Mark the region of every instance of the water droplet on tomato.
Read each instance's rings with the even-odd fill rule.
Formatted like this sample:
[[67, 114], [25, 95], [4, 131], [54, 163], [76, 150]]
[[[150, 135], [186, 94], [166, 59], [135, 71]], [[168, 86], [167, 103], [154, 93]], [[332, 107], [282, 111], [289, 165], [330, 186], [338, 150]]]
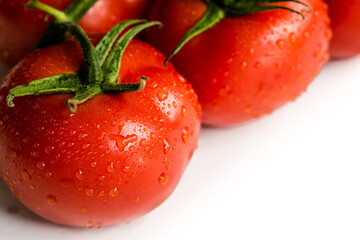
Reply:
[[82, 170], [78, 169], [75, 173], [76, 178], [79, 180], [83, 180], [84, 178]]
[[49, 154], [47, 155], [51, 154], [52, 150], [53, 152], [54, 146], [46, 146], [44, 150], [46, 154]]
[[56, 197], [52, 195], [48, 195], [47, 197], [47, 201], [49, 205], [53, 205], [57, 203], [57, 201]]
[[157, 95], [159, 101], [161, 102], [167, 99], [168, 97], [168, 93], [164, 91], [159, 91]]
[[115, 172], [114, 164], [115, 163], [111, 162], [109, 164], [108, 162], [107, 168], [107, 172], [111, 173], [114, 172]]
[[184, 118], [187, 112], [186, 106], [185, 108], [184, 105], [181, 109], [181, 113]]
[[23, 179], [26, 180], [26, 181], [31, 179], [31, 176], [29, 172], [28, 172], [25, 168], [22, 172]]
[[136, 141], [137, 141], [137, 135], [133, 134], [134, 135], [129, 135], [125, 137], [120, 135], [118, 136], [113, 135], [112, 138], [116, 141], [116, 145], [120, 151], [124, 151], [127, 145]]
[[109, 196], [114, 197], [116, 197], [119, 193], [119, 192], [117, 187], [112, 188], [109, 192]]
[[164, 153], [166, 154], [170, 152], [171, 148], [170, 144], [167, 139], [164, 139]]
[[136, 199], [135, 197], [135, 202], [138, 203], [140, 202], [140, 198], [138, 196]]
[[124, 173], [126, 173], [130, 172], [130, 170], [131, 166], [129, 166], [123, 165], [125, 166], [121, 166], [123, 167], [121, 168]]
[[92, 161], [90, 164], [92, 168], [93, 166], [93, 168], [97, 167], [98, 163], [96, 161]]
[[290, 43], [293, 43], [293, 45], [296, 41], [296, 34], [294, 33], [290, 33], [289, 38]]
[[85, 186], [85, 190], [84, 190], [86, 195], [90, 197], [94, 195], [94, 189], [86, 187]]
[[86, 227], [90, 229], [94, 227], [93, 222], [91, 221], [89, 221], [86, 226]]
[[285, 44], [285, 41], [281, 39], [276, 41], [276, 45], [280, 48], [283, 48]]
[[167, 184], [169, 179], [168, 180], [168, 175], [167, 175], [163, 173], [163, 174], [160, 175], [158, 179], [158, 180], [161, 185], [163, 185]]
[[31, 150], [30, 155], [34, 157], [39, 157], [40, 155], [40, 153], [36, 151], [32, 151]]
[[189, 140], [190, 136], [189, 132], [189, 128], [187, 127], [185, 127], [182, 131], [182, 139], [184, 143], [187, 143]]

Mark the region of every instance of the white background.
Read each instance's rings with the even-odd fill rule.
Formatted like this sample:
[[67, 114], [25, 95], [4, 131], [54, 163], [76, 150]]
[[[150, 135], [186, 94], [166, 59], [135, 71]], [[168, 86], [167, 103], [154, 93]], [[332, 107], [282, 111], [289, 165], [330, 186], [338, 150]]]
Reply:
[[[0, 181], [0, 240], [37, 239], [69, 240], [146, 239], [238, 239], [247, 240], [254, 239], [301, 240], [338, 239], [345, 240], [360, 239], [360, 81], [360, 57], [354, 59], [332, 62], [326, 65], [322, 73], [301, 97], [273, 114], [257, 121], [240, 127], [227, 129], [202, 129], [199, 147], [175, 192], [164, 204], [146, 216], [131, 223], [100, 229], [80, 229], [54, 225], [36, 216], [20, 205]], [[7, 209], [11, 206], [19, 206], [19, 212], [11, 214]], [[5, 76], [5, 69], [0, 66], [0, 76]]]

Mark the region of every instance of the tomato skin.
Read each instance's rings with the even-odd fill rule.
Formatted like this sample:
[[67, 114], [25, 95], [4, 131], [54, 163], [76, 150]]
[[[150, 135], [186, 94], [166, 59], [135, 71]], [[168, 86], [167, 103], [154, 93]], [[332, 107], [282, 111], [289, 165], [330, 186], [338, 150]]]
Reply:
[[130, 221], [150, 211], [166, 199], [175, 188], [196, 147], [200, 129], [200, 106], [191, 85], [180, 76], [171, 65], [167, 68], [163, 64], [165, 57], [147, 44], [135, 40], [130, 43], [124, 54], [119, 79], [124, 83], [137, 83], [142, 75], [150, 78], [145, 89], [141, 92], [125, 94], [105, 94], [97, 96], [80, 105], [76, 113], [72, 113], [66, 108], [65, 101], [71, 95], [65, 94], [19, 97], [14, 100], [15, 108], [7, 108], [5, 99], [9, 89], [14, 86], [44, 77], [78, 70], [82, 63], [81, 53], [76, 43], [68, 42], [39, 50], [31, 54], [11, 71], [2, 84], [0, 91], [0, 158], [0, 175], [16, 197], [31, 210], [43, 217], [57, 223], [75, 226], [97, 227]]
[[[5, 0], [0, 2], [0, 58], [7, 66], [12, 67], [20, 61], [25, 56], [29, 53], [39, 39], [49, 22], [44, 21], [46, 14], [38, 10], [26, 8], [22, 4], [30, 2], [27, 0]], [[93, 6], [79, 23], [87, 33], [104, 33], [110, 30], [116, 24], [123, 20], [135, 18], [142, 18], [146, 16], [146, 12], [153, 0], [136, 0], [132, 1], [124, 0], [98, 0], [98, 2]], [[66, 8], [73, 0], [42, 0], [42, 2], [61, 10], [65, 10]]]
[[330, 51], [332, 56], [339, 58], [351, 57], [360, 54], [360, 18], [359, 14], [360, 10], [360, 0], [326, 0], [329, 6], [332, 29], [333, 29], [333, 38], [331, 44]]
[[[302, 11], [306, 16], [306, 20], [293, 13], [281, 10], [271, 11], [238, 17], [226, 18], [210, 29], [191, 40], [172, 60], [175, 66], [189, 81], [193, 86], [199, 97], [203, 110], [203, 123], [214, 126], [233, 126], [249, 121], [269, 113], [295, 98], [304, 91], [319, 72], [323, 64], [328, 58], [328, 49], [331, 32], [329, 28], [329, 21], [326, 4], [322, 1], [316, 0], [303, 1], [311, 6], [314, 14], [307, 14], [303, 7], [297, 4], [287, 3], [286, 6]], [[186, 32], [200, 19], [206, 10], [206, 6], [202, 0], [157, 0], [150, 14], [150, 19], [162, 21], [165, 26], [161, 29], [150, 29], [147, 35], [147, 40], [168, 55]]]

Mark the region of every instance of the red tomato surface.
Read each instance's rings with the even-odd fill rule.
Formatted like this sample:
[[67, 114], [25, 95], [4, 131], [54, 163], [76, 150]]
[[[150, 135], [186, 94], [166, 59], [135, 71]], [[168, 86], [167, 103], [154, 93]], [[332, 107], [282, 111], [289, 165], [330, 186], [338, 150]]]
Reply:
[[[324, 62], [328, 60], [328, 50], [331, 33], [327, 11], [327, 6], [322, 0], [308, 0], [303, 2], [307, 3], [312, 9], [313, 13], [307, 13], [304, 6], [290, 2], [283, 5], [300, 11], [306, 15], [305, 21], [299, 15], [283, 10], [277, 10], [236, 17], [228, 17], [190, 41], [172, 60], [175, 66], [189, 81], [193, 86], [198, 95], [203, 108], [203, 122], [208, 125], [221, 126], [237, 125], [269, 113], [295, 98], [305, 90], [319, 72]], [[148, 31], [147, 40], [166, 54], [170, 54], [182, 37], [202, 16], [206, 10], [207, 6], [202, 0], [157, 0], [154, 5], [150, 18], [164, 23], [163, 29], [152, 29]]]
[[326, 0], [329, 6], [330, 11], [331, 23], [333, 31], [333, 37], [330, 50], [333, 57], [349, 57], [354, 56], [360, 53], [360, 0]]
[[5, 79], [0, 88], [0, 160], [0, 175], [13, 193], [22, 203], [36, 213], [56, 223], [77, 226], [99, 227], [129, 221], [150, 211], [164, 201], [175, 188], [196, 147], [200, 129], [200, 106], [191, 85], [170, 66], [166, 68], [163, 64], [165, 57], [155, 49], [144, 43], [135, 40], [130, 43], [124, 54], [119, 78], [122, 83], [138, 83], [141, 76], [146, 76], [150, 79], [143, 91], [125, 94], [107, 94], [99, 95], [80, 105], [76, 113], [71, 113], [67, 108], [64, 101], [72, 95], [64, 94], [19, 97], [14, 100], [15, 108], [7, 107], [5, 99], [11, 87], [44, 77], [77, 71], [82, 63], [82, 55], [76, 43], [68, 42], [35, 51], [17, 65]]
[[[27, 8], [22, 5], [30, 0], [0, 0], [0, 59], [7, 65], [12, 67], [22, 59], [36, 44], [49, 22], [44, 21], [46, 14], [41, 11]], [[145, 17], [148, 8], [152, 0], [99, 0], [83, 18], [80, 24], [88, 33], [105, 33], [122, 20]], [[73, 0], [41, 0], [41, 2], [48, 4], [63, 11]]]

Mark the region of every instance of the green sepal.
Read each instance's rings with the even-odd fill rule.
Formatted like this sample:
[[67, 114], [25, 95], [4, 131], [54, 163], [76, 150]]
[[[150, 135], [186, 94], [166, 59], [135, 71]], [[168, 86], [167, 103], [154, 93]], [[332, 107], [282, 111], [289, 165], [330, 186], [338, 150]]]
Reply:
[[61, 93], [71, 93], [76, 91], [81, 88], [82, 84], [80, 79], [78, 75], [72, 74], [62, 74], [58, 75], [33, 81], [24, 85], [20, 85], [10, 90], [7, 99], [7, 105], [10, 107], [14, 107], [13, 99], [16, 97], [32, 95], [48, 94]]
[[84, 86], [77, 91], [76, 92], [74, 98], [70, 99], [67, 100], [66, 103], [67, 106], [71, 112], [76, 112], [77, 108], [77, 105], [81, 104], [99, 94], [102, 93], [101, 89], [99, 85], [86, 85], [88, 86]]
[[226, 12], [216, 4], [213, 1], [207, 0], [206, 1], [208, 5], [208, 8], [206, 12], [202, 18], [196, 23], [196, 25], [189, 30], [180, 41], [171, 54], [169, 55], [165, 61], [165, 66], [169, 60], [176, 54], [177, 54], [184, 45], [193, 38], [198, 35], [205, 31], [213, 26], [226, 16]]
[[134, 37], [137, 34], [143, 30], [152, 26], [157, 25], [161, 25], [161, 23], [159, 22], [147, 22], [134, 27], [128, 30], [117, 42], [104, 63], [102, 67], [102, 69], [104, 76], [104, 83], [115, 83], [117, 82], [120, 69], [121, 62], [122, 56], [126, 48], [129, 43]]
[[144, 20], [139, 20], [135, 19], [137, 20], [130, 20], [124, 21], [120, 23], [115, 26], [108, 32], [107, 33], [97, 45], [95, 49], [96, 53], [96, 54], [101, 65], [103, 64], [111, 49], [116, 40], [123, 31], [128, 27], [134, 24], [140, 23], [146, 21]]
[[148, 78], [146, 77], [141, 77], [140, 79], [140, 83], [136, 84], [120, 84], [108, 83], [104, 83], [101, 87], [103, 91], [103, 92], [110, 93], [128, 93], [141, 91], [145, 88], [146, 84], [146, 81], [148, 81]]

